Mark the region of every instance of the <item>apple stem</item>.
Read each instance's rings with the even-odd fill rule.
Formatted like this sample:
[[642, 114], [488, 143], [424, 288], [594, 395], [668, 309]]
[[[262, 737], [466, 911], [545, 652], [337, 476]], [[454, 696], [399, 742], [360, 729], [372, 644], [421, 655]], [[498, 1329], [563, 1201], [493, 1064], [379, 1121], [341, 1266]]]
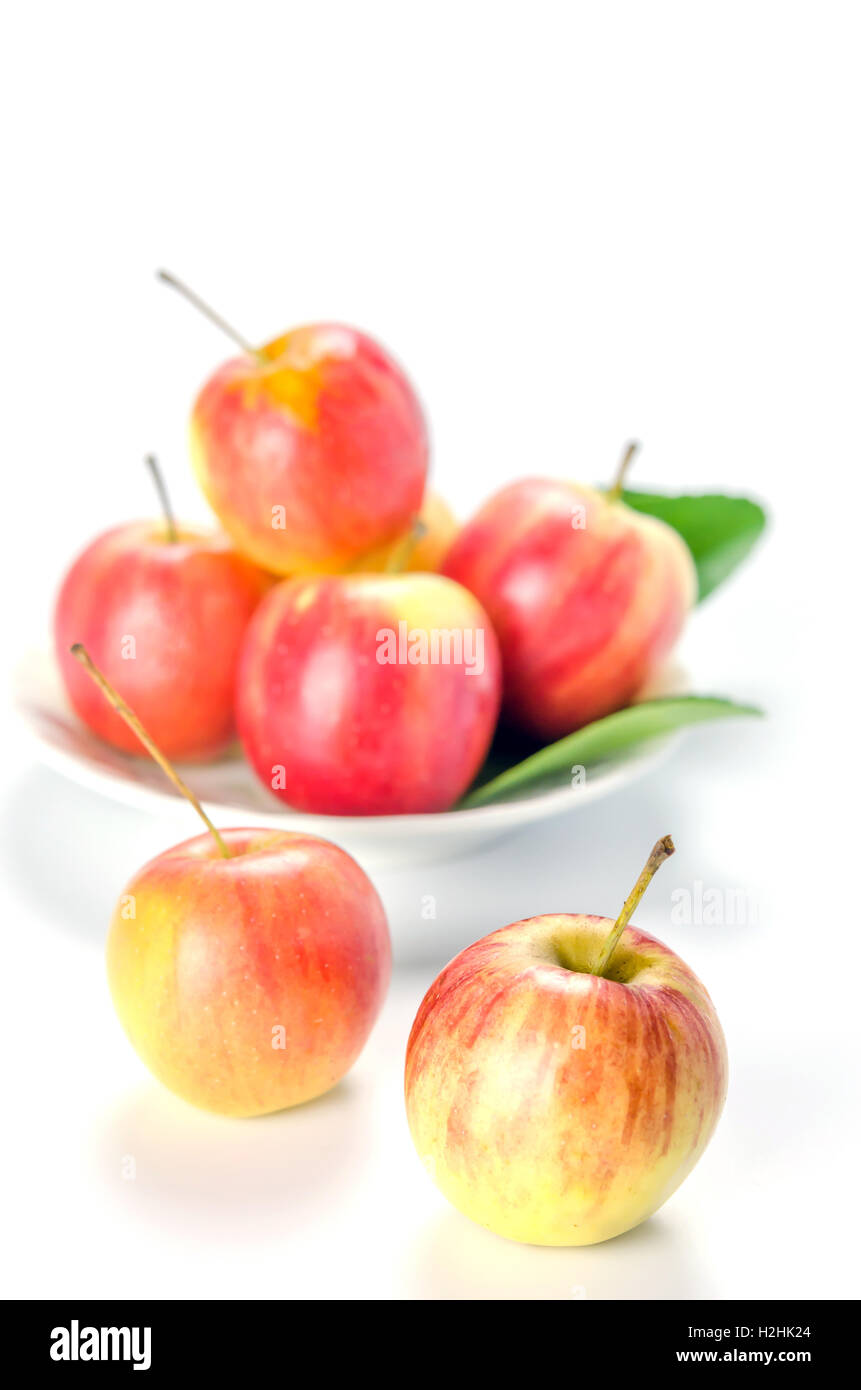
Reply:
[[260, 358], [262, 354], [255, 348], [235, 329], [183, 282], [169, 272], [162, 269], [156, 272], [159, 279], [177, 291], [190, 303], [224, 333], [247, 355]]
[[621, 936], [659, 866], [676, 851], [671, 836], [667, 835], [661, 838], [655, 845], [633, 889], [626, 900], [612, 930], [606, 940], [596, 967], [593, 973], [599, 977], [605, 976], [612, 956]]
[[132, 730], [175, 787], [192, 805], [213, 837], [221, 857], [229, 858], [230, 854], [222, 837], [203, 809], [198, 799], [158, 748], [137, 717], [91, 659], [84, 645], [76, 642], [70, 649], [71, 653], [87, 671], [112, 706]]
[[146, 456], [145, 462], [151, 474], [161, 505], [165, 520], [167, 538], [170, 543], [176, 543], [179, 537], [168, 494], [161, 470], [155, 456], [150, 454]]
[[427, 525], [417, 516], [409, 530], [398, 544], [394, 546], [385, 567], [385, 572], [391, 574], [397, 574], [404, 571], [417, 544], [427, 533]]
[[609, 500], [618, 500], [622, 495], [626, 476], [634, 458], [641, 448], [639, 441], [633, 440], [627, 444], [617, 467], [616, 474], [607, 494]]

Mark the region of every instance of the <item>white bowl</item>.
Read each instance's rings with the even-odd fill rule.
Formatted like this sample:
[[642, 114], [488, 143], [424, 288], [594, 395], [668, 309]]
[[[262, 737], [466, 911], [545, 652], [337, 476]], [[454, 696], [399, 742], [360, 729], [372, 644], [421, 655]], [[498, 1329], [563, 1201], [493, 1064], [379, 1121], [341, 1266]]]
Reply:
[[[582, 784], [522, 794], [518, 798], [481, 807], [439, 813], [359, 817], [314, 815], [291, 810], [260, 784], [239, 751], [209, 764], [178, 764], [183, 777], [205, 805], [217, 825], [239, 824], [304, 830], [334, 840], [370, 867], [396, 867], [443, 861], [478, 850], [528, 824], [580, 808], [629, 783], [662, 761], [681, 735], [673, 734], [652, 741], [592, 769]], [[121, 753], [94, 737], [70, 709], [53, 657], [42, 651], [33, 651], [22, 660], [15, 674], [12, 698], [42, 762], [75, 782], [112, 800], [156, 814], [179, 796], [153, 761]], [[686, 684], [677, 673], [660, 681], [661, 693], [677, 692]]]

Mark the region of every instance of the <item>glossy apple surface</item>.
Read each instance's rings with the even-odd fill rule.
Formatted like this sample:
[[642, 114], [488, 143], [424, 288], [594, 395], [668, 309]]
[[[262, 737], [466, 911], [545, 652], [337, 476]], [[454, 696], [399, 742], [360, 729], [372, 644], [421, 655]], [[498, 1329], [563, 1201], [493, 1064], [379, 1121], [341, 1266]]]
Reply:
[[119, 901], [112, 920], [107, 947], [108, 978], [115, 1007], [132, 1045], [155, 1076], [169, 1089], [196, 1106], [233, 1117], [259, 1115], [308, 1101], [333, 1087], [355, 1061], [381, 1008], [390, 975], [390, 943], [385, 915], [373, 885], [353, 859], [335, 845], [312, 836], [256, 828], [221, 831], [231, 857], [221, 858], [211, 835], [204, 834], [161, 853], [135, 875]]
[[295, 329], [264, 347], [258, 355], [230, 360], [205, 384], [194, 407], [191, 426], [192, 455], [196, 473], [207, 499], [241, 551], [266, 568], [281, 575], [336, 572], [405, 531], [420, 509], [428, 465], [427, 431], [419, 402], [403, 372], [385, 351], [366, 335], [340, 324], [318, 324]]
[[[283, 581], [262, 602], [245, 636], [237, 681], [237, 721], [243, 745], [262, 782], [291, 806], [318, 813], [360, 815], [443, 811], [467, 790], [485, 758], [495, 726], [500, 703], [500, 669], [496, 638], [485, 613], [473, 596], [449, 579], [430, 574], [359, 575]], [[453, 659], [421, 662], [423, 640], [431, 658], [435, 632], [437, 657]]]
[[529, 479], [512, 484], [496, 495], [461, 529], [445, 559], [443, 571], [470, 589], [484, 605], [498, 633], [503, 660], [505, 711], [512, 721], [545, 740], [552, 740], [628, 704], [657, 671], [674, 646], [696, 596], [696, 576], [690, 551], [674, 529], [590, 488], [559, 480]]
[[421, 1005], [408, 1042], [405, 1082], [407, 1113], [415, 1148], [442, 1191], [459, 1210], [496, 1233], [523, 1242], [547, 1245], [584, 1245], [611, 1238], [642, 1222], [668, 1199], [702, 1155], [721, 1113], [728, 1079], [724, 1037], [708, 993], [690, 969], [667, 947], [634, 927], [627, 926], [612, 957], [607, 979], [590, 974], [614, 922], [593, 916], [549, 915], [514, 923], [464, 950], [440, 973]]
[[159, 523], [142, 522], [119, 526], [96, 539], [73, 564], [62, 585], [55, 608], [54, 627], [56, 655], [69, 699], [79, 716], [96, 735], [121, 750], [144, 755], [137, 737], [107, 702], [69, 651], [73, 643], [82, 643], [168, 757], [199, 760], [222, 752], [235, 736], [233, 695], [239, 650], [245, 629], [271, 579], [237, 553], [226, 536], [183, 527], [176, 542], [169, 541]]

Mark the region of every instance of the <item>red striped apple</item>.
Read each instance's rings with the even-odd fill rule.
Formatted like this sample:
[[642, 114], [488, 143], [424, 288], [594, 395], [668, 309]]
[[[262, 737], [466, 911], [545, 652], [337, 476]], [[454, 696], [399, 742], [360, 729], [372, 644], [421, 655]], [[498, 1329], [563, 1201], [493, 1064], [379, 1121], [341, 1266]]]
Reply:
[[94, 540], [74, 563], [63, 582], [55, 607], [54, 628], [56, 656], [69, 699], [80, 718], [102, 739], [125, 752], [144, 753], [137, 736], [102, 697], [68, 651], [73, 642], [82, 641], [113, 684], [136, 709], [164, 751], [173, 758], [196, 760], [218, 755], [235, 737], [233, 694], [239, 650], [248, 621], [272, 579], [237, 553], [224, 533], [212, 533], [186, 526], [177, 529], [168, 511], [166, 523], [136, 522], [116, 527]]
[[260, 779], [288, 804], [312, 812], [352, 815], [445, 811], [467, 790], [485, 758], [496, 724], [500, 700], [499, 656], [493, 629], [478, 601], [454, 581], [432, 574], [357, 575], [283, 581], [266, 597], [245, 635], [237, 680], [237, 721], [244, 748]]
[[441, 570], [470, 589], [484, 605], [498, 633], [503, 660], [505, 713], [512, 721], [545, 740], [552, 740], [628, 704], [656, 672], [673, 647], [696, 596], [696, 577], [691, 553], [677, 532], [660, 520], [633, 511], [617, 496], [565, 481], [538, 478], [513, 483], [491, 498], [459, 532]]
[[428, 463], [427, 431], [420, 404], [406, 376], [387, 352], [363, 332], [339, 323], [318, 323], [295, 328], [256, 350], [171, 276], [161, 275], [228, 331], [244, 353], [221, 366], [203, 387], [194, 406], [191, 424], [192, 456], [196, 474], [209, 503], [242, 552], [267, 569], [283, 575], [342, 571], [407, 530], [421, 507]]
[[373, 885], [355, 861], [335, 845], [315, 836], [261, 828], [217, 830], [131, 711], [79, 646], [73, 655], [202, 817], [209, 832], [165, 851], [142, 868], [129, 882], [113, 914], [107, 945], [108, 977], [114, 1005], [131, 1043], [154, 1075], [175, 1094], [204, 1109], [232, 1116], [260, 1115], [308, 1101], [333, 1087], [358, 1057], [382, 1005], [390, 973], [390, 943], [385, 914]]
[[662, 1205], [692, 1169], [708, 1143], [722, 1110], [727, 1080], [726, 1049], [720, 1024], [704, 986], [671, 949], [627, 923], [654, 870], [672, 849], [670, 837], [658, 843], [619, 919], [563, 914], [543, 915], [505, 927], [459, 953], [432, 984], [415, 1019], [407, 1048], [405, 1086], [408, 1121], [416, 1149], [442, 1191], [459, 1210], [496, 1233], [518, 1241], [543, 1245], [583, 1245], [609, 1239], [639, 1224]]

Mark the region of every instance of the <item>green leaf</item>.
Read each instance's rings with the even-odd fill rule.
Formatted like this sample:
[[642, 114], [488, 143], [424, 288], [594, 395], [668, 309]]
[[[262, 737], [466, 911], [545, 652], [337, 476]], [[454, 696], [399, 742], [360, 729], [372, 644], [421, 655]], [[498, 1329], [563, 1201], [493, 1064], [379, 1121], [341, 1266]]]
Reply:
[[762, 710], [719, 697], [681, 696], [657, 699], [636, 704], [598, 720], [539, 750], [475, 788], [460, 802], [459, 809], [481, 806], [535, 789], [570, 784], [572, 767], [581, 766], [587, 768], [632, 746], [670, 733], [685, 726], [734, 716], [760, 716]]
[[690, 547], [697, 569], [700, 601], [720, 585], [745, 558], [756, 543], [766, 524], [766, 514], [761, 506], [749, 498], [717, 495], [679, 496], [675, 497], [624, 490], [623, 500], [635, 510], [661, 519], [676, 529]]

